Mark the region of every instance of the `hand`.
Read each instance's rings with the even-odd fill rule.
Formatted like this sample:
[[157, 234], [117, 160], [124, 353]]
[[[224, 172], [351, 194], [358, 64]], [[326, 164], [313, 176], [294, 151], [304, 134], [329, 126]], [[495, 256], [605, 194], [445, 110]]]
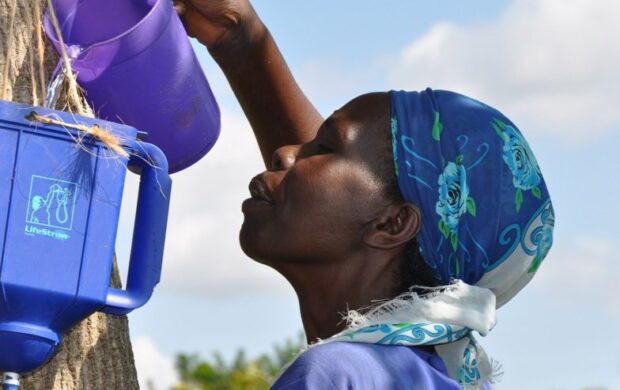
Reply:
[[210, 51], [214, 51], [223, 43], [230, 40], [234, 41], [250, 37], [249, 28], [258, 18], [248, 0], [174, 0], [175, 9], [183, 21], [188, 34], [203, 43]]
[[319, 113], [299, 88], [267, 27], [262, 22], [248, 0], [173, 0], [176, 8], [184, 23], [189, 35], [196, 38], [208, 48], [211, 55], [224, 72], [254, 131], [266, 165], [270, 165], [271, 158], [275, 150], [283, 145], [300, 144], [313, 139], [323, 119]]

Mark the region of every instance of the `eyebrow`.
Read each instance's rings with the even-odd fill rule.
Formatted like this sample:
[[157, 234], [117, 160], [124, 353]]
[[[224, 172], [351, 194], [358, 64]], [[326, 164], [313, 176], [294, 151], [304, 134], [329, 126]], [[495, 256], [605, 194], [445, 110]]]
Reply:
[[326, 119], [321, 127], [323, 131], [322, 136], [329, 137], [327, 138], [333, 139], [341, 143], [346, 141], [347, 136], [343, 133], [346, 131], [336, 126], [339, 121], [336, 117], [331, 116]]
[[332, 115], [325, 120], [324, 121], [321, 127], [325, 128], [329, 128], [334, 129], [335, 127], [334, 125], [336, 121], [333, 117]]

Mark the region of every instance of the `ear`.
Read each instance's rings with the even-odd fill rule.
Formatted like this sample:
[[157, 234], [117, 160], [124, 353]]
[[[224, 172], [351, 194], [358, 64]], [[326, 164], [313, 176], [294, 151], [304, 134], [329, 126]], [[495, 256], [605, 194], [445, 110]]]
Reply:
[[405, 202], [403, 203], [395, 203], [390, 205], [368, 225], [363, 237], [365, 243], [372, 247], [382, 249], [391, 249], [402, 245], [416, 236], [420, 230], [421, 224], [421, 214], [419, 208], [410, 203]]

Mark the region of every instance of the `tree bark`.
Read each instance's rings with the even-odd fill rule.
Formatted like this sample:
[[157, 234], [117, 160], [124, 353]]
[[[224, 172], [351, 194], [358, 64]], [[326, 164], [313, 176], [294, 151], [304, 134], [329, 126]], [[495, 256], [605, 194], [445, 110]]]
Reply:
[[[124, 316], [108, 316], [97, 312], [73, 328], [65, 335], [63, 344], [52, 360], [35, 372], [23, 377], [22, 388], [26, 390], [34, 389], [39, 390], [115, 389], [130, 390], [139, 389], [128, 330], [128, 319]], [[0, 98], [23, 103], [41, 105], [46, 93], [42, 87], [46, 85], [59, 58], [52, 47], [45, 43], [44, 54], [39, 50], [37, 35], [40, 31], [41, 16], [40, 11], [45, 9], [46, 0], [0, 0], [0, 89]], [[120, 285], [117, 269], [115, 265], [113, 276], [113, 284]]]

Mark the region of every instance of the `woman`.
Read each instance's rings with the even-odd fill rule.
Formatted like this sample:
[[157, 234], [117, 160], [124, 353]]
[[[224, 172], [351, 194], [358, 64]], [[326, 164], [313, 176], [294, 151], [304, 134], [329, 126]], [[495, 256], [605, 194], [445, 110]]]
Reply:
[[493, 378], [494, 370], [487, 355], [470, 333], [474, 330], [484, 335], [495, 325], [495, 309], [513, 297], [532, 277], [551, 246], [554, 217], [546, 187], [533, 154], [515, 126], [498, 111], [472, 99], [446, 91], [372, 93], [355, 98], [324, 121], [296, 84], [271, 35], [247, 1], [185, 0], [176, 4], [189, 33], [203, 43], [224, 71], [251, 124], [268, 170], [255, 177], [250, 184], [251, 198], [243, 202], [244, 221], [239, 238], [243, 249], [248, 256], [277, 270], [289, 280], [298, 295], [302, 319], [308, 342], [316, 344], [304, 353], [275, 381], [274, 388], [324, 389], [329, 388], [420, 388], [431, 389], [482, 388]]

